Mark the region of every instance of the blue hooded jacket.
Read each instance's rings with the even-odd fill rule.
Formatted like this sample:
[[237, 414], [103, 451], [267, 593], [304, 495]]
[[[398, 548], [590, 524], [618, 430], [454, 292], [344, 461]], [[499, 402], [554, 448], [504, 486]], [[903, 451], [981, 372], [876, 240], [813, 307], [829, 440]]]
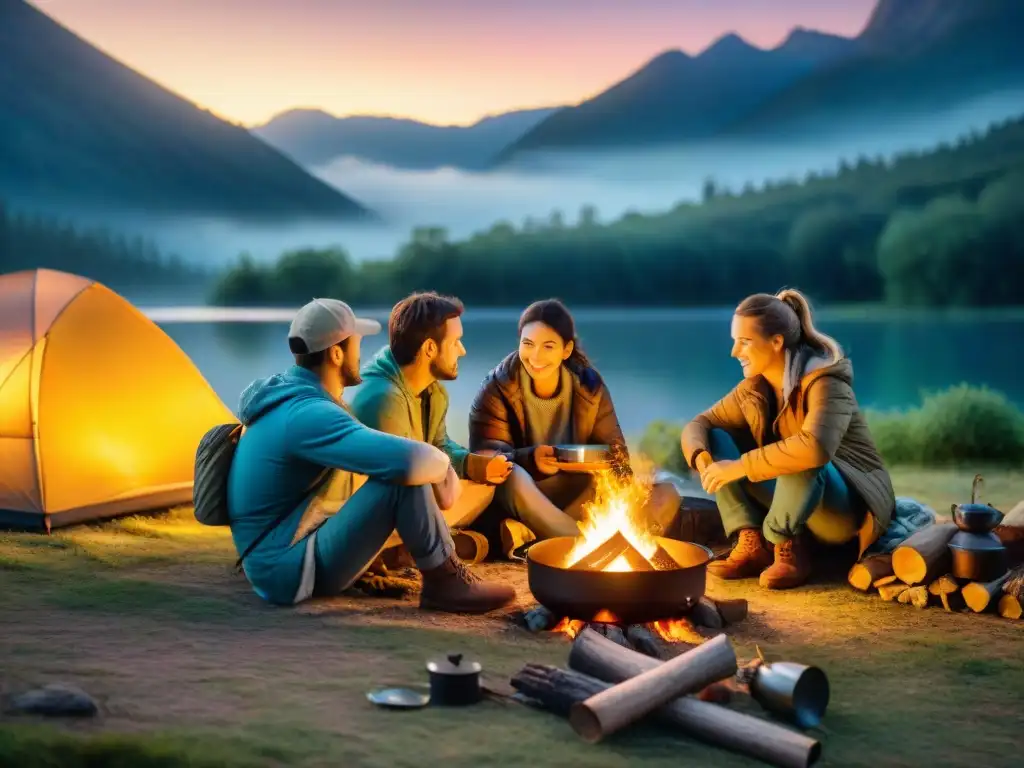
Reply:
[[256, 593], [274, 604], [294, 604], [303, 574], [306, 538], [292, 543], [306, 507], [321, 485], [318, 481], [325, 468], [342, 470], [388, 482], [405, 483], [422, 457], [422, 443], [372, 430], [359, 422], [322, 387], [316, 373], [294, 365], [285, 372], [252, 382], [241, 395], [238, 415], [245, 429], [237, 447], [228, 479], [228, 507], [234, 544], [240, 554], [287, 509], [292, 513], [265, 538], [246, 559], [243, 568]]

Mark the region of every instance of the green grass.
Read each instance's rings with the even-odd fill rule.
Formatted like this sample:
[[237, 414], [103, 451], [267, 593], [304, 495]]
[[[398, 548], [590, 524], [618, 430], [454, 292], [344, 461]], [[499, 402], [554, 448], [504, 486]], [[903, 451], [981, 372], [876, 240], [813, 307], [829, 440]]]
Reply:
[[[631, 728], [597, 746], [578, 740], [565, 720], [520, 706], [489, 701], [471, 709], [392, 712], [376, 709], [365, 700], [365, 692], [376, 685], [426, 682], [425, 659], [456, 649], [481, 660], [491, 678], [504, 681], [527, 661], [565, 665], [569, 642], [558, 635], [533, 636], [498, 618], [467, 618], [421, 613], [408, 603], [353, 599], [323, 614], [264, 606], [230, 570], [234, 555], [226, 531], [201, 527], [186, 509], [151, 518], [138, 517], [44, 535], [11, 533], [0, 538], [0, 615], [14, 618], [0, 635], [0, 688], [4, 695], [57, 679], [72, 682], [97, 695], [103, 714], [95, 720], [68, 725], [0, 714], [0, 764], [24, 766], [213, 766], [283, 765], [420, 766], [547, 766], [702, 765], [717, 768], [755, 765], [746, 758], [653, 728]], [[824, 726], [812, 733], [824, 743], [822, 766], [918, 766], [926, 758], [930, 768], [976, 765], [1008, 768], [1018, 762], [1018, 739], [1024, 720], [1024, 625], [989, 616], [948, 614], [935, 607], [923, 611], [854, 593], [841, 584], [817, 583], [785, 593], [764, 593], [753, 584], [711, 581], [708, 590], [715, 596], [749, 598], [752, 614], [728, 632], [741, 659], [751, 658], [759, 646], [768, 657], [820, 665], [829, 676], [832, 695]], [[939, 511], [968, 497], [974, 470], [895, 469], [896, 493], [917, 497]], [[990, 470], [985, 473], [987, 500], [1005, 510], [1024, 497], [1024, 471]], [[758, 715], [758, 706], [739, 696], [730, 706]]]

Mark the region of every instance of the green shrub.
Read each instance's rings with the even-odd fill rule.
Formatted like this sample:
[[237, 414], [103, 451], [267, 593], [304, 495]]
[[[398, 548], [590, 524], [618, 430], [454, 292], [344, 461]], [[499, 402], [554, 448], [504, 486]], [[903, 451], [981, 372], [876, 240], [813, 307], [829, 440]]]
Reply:
[[649, 458], [660, 468], [685, 477], [690, 471], [683, 458], [680, 442], [682, 426], [678, 424], [662, 420], [658, 420], [649, 425], [639, 441], [638, 449], [639, 453]]
[[1024, 414], [1001, 393], [987, 388], [962, 384], [943, 391], [926, 395], [921, 406], [901, 413], [869, 413], [869, 424], [881, 454], [888, 463], [929, 465], [974, 462], [996, 464], [1018, 464], [1024, 461]]

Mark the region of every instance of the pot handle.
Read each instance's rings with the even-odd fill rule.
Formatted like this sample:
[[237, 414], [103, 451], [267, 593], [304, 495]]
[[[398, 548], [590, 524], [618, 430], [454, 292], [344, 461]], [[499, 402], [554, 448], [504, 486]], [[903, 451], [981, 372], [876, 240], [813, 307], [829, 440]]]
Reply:
[[459, 666], [463, 657], [463, 654], [459, 653], [447, 655], [447, 660], [456, 666]]
[[981, 474], [976, 474], [973, 480], [972, 487], [972, 504], [978, 503], [981, 496], [981, 491], [983, 488], [983, 478]]

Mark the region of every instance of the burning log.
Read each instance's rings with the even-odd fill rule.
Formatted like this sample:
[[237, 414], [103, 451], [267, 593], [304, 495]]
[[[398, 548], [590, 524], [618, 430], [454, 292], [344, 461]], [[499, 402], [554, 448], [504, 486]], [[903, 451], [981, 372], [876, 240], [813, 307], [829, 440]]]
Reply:
[[643, 654], [662, 661], [672, 658], [679, 652], [691, 649], [697, 646], [683, 643], [668, 643], [660, 638], [656, 633], [646, 626], [639, 624], [629, 625], [626, 631], [626, 638], [632, 647]]
[[653, 566], [626, 538], [620, 530], [613, 535], [595, 549], [569, 566], [573, 570], [603, 570], [620, 557], [624, 557], [628, 563], [631, 570], [638, 571], [652, 570]]
[[868, 556], [852, 566], [848, 574], [848, 583], [854, 588], [865, 592], [869, 591], [876, 581], [893, 575], [892, 560], [891, 554]]
[[748, 611], [748, 603], [746, 599], [738, 598], [740, 599], [714, 599], [713, 601], [719, 614], [726, 625], [736, 624], [746, 618]]
[[652, 567], [656, 570], [672, 570], [680, 567], [677, 561], [660, 545], [653, 555], [647, 559]]
[[[816, 763], [821, 753], [820, 742], [775, 723], [699, 700], [692, 696], [683, 696], [658, 709], [655, 717], [689, 736], [784, 768], [805, 768]], [[577, 700], [583, 700], [596, 691], [635, 676], [662, 663], [645, 655], [622, 648], [594, 633], [582, 632], [574, 644], [569, 659], [570, 670], [558, 671], [564, 675], [574, 675], [589, 686], [588, 693]], [[544, 696], [523, 689], [513, 681], [514, 687], [545, 702]]]
[[710, 684], [734, 675], [738, 668], [735, 652], [727, 636], [722, 635], [668, 661], [657, 665], [571, 706], [569, 717], [571, 726], [585, 741], [595, 743], [631, 724], [679, 696], [699, 691]]
[[1001, 593], [1004, 585], [1010, 577], [1010, 573], [1008, 572], [1000, 578], [987, 583], [977, 582], [972, 582], [964, 586], [961, 592], [965, 603], [974, 613], [981, 613], [994, 604], [993, 600]]
[[605, 623], [591, 622], [588, 626], [610, 640], [624, 647], [631, 648], [624, 631], [619, 625], [612, 623]]
[[951, 567], [951, 555], [947, 545], [958, 529], [956, 525], [951, 523], [935, 523], [920, 530], [910, 536], [893, 552], [891, 560], [894, 574], [903, 582], [911, 586], [930, 582], [939, 576], [949, 572]]
[[706, 597], [701, 597], [691, 610], [690, 616], [695, 623], [713, 630], [718, 630], [723, 628], [724, 622], [715, 603], [710, 599]]

